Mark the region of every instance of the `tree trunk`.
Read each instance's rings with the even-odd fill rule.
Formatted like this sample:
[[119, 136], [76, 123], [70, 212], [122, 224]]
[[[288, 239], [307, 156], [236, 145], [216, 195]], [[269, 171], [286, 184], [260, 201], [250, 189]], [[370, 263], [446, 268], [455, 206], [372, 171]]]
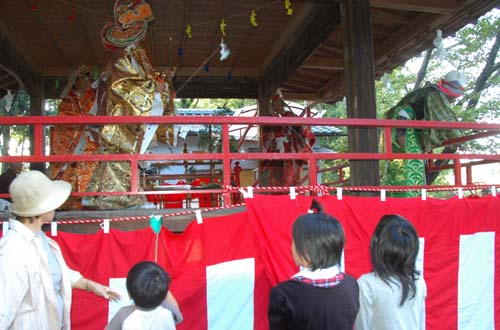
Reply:
[[490, 76], [498, 69], [498, 65], [495, 64], [495, 60], [497, 56], [500, 46], [500, 26], [497, 30], [494, 44], [491, 49], [484, 67], [476, 81], [473, 91], [468, 100], [468, 103], [466, 107], [466, 110], [473, 109], [477, 106], [482, 90], [486, 87], [486, 83]]

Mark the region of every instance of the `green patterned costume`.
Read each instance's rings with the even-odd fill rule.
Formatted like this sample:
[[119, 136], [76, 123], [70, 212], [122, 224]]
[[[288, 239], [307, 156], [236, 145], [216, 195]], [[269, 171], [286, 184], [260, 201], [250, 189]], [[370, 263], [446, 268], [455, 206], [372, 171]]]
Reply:
[[[432, 84], [416, 90], [410, 93], [406, 96], [394, 107], [389, 110], [386, 115], [386, 119], [443, 121], [456, 122], [459, 121], [451, 108], [450, 104], [445, 94], [440, 91], [436, 85]], [[393, 152], [398, 153], [419, 153], [431, 151], [433, 148], [441, 146], [445, 141], [463, 136], [461, 130], [439, 129], [430, 129], [396, 128], [391, 131]], [[406, 160], [398, 160], [388, 161], [384, 169], [383, 182], [386, 185], [426, 185], [424, 160], [412, 159]], [[403, 197], [419, 196], [419, 191], [408, 191], [401, 193], [393, 193], [392, 196]], [[404, 135], [405, 141], [405, 146], [399, 145], [397, 138]]]

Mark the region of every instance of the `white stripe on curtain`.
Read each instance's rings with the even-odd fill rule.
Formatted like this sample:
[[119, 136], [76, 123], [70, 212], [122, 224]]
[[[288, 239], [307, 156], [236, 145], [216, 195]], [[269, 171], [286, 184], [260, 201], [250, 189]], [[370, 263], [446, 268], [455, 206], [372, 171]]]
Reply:
[[494, 296], [495, 246], [495, 232], [483, 232], [470, 235], [460, 235], [460, 242], [459, 267], [458, 282], [458, 330], [494, 330]]
[[253, 330], [254, 326], [254, 293], [255, 271], [255, 262], [254, 258], [243, 259], [230, 261], [206, 267], [207, 291], [207, 304], [208, 330]]

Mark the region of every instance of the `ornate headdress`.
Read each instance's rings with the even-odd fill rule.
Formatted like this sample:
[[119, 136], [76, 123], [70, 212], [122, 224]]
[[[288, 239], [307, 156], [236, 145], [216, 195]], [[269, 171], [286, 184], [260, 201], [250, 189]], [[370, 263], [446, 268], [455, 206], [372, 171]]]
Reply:
[[92, 70], [90, 69], [92, 68], [85, 65], [80, 65], [72, 70], [72, 73], [69, 75], [68, 80], [65, 86], [60, 95], [61, 100], [62, 99], [66, 97], [71, 89], [72, 89], [78, 77], [82, 75], [83, 74], [89, 74]]
[[464, 88], [466, 84], [466, 78], [464, 74], [454, 70], [452, 70], [445, 75], [437, 84], [438, 88], [445, 94], [452, 97], [458, 97], [464, 95]]
[[101, 37], [105, 48], [113, 51], [117, 48], [123, 48], [136, 42], [141, 40], [145, 36], [149, 22], [154, 19], [152, 11], [150, 6], [142, 0], [116, 0], [114, 7], [114, 21], [106, 23], [101, 32]]

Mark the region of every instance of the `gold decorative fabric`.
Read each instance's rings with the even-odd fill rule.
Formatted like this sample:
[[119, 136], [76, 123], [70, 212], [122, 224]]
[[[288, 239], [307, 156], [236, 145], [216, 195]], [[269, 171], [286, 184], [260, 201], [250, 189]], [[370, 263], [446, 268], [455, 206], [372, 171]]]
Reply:
[[[149, 116], [153, 105], [157, 81], [166, 77], [155, 71], [145, 49], [139, 46], [136, 46], [117, 50], [107, 68], [106, 93], [104, 104], [103, 114], [111, 116]], [[100, 132], [100, 153], [107, 154], [119, 153], [136, 154], [140, 150], [146, 126], [145, 124], [133, 125], [110, 125], [103, 125]], [[130, 162], [125, 162], [101, 163], [89, 187], [93, 191], [130, 191]], [[122, 196], [94, 197], [88, 199], [90, 206], [99, 209], [116, 209], [137, 206], [146, 202], [145, 197], [140, 195]], [[174, 111], [173, 100], [173, 92], [166, 83], [167, 88], [161, 94], [164, 111], [162, 115], [172, 115]], [[162, 141], [168, 143], [173, 141], [173, 127], [166, 124], [162, 131], [164, 136], [167, 135], [167, 141]]]

